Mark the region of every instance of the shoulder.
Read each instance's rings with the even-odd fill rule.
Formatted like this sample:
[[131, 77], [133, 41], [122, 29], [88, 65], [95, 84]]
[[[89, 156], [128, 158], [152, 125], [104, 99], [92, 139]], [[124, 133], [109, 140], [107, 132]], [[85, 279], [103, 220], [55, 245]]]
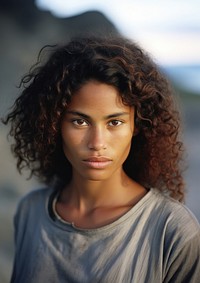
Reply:
[[158, 220], [158, 227], [162, 227], [162, 232], [167, 236], [168, 240], [172, 242], [181, 240], [182, 244], [192, 240], [193, 238], [198, 237], [200, 242], [200, 226], [196, 218], [187, 206], [175, 200], [170, 197], [164, 195], [157, 190], [153, 189], [152, 192], [152, 200], [154, 207], [154, 214], [157, 214]]
[[152, 189], [151, 192], [151, 200], [153, 200], [155, 208], [159, 208], [164, 215], [169, 217], [169, 220], [175, 220], [179, 219], [182, 222], [187, 222], [188, 218], [189, 219], [193, 222], [199, 226], [198, 222], [196, 218], [189, 208], [183, 203], [180, 202], [168, 196], [156, 189]]
[[159, 207], [163, 217], [167, 217], [169, 223], [176, 223], [178, 227], [179, 226], [186, 225], [193, 225], [198, 231], [200, 227], [198, 222], [196, 218], [189, 208], [184, 204], [170, 197], [165, 195], [159, 191], [155, 189], [153, 189], [152, 194], [158, 207]]
[[156, 230], [159, 237], [163, 252], [163, 266], [164, 282], [197, 282], [200, 275], [200, 263], [199, 259], [200, 255], [200, 226], [197, 220], [191, 211], [183, 204], [167, 196], [156, 190], [152, 190], [152, 202], [154, 202], [156, 213], [158, 216]]
[[35, 203], [39, 202], [49, 197], [53, 191], [53, 190], [54, 189], [45, 187], [45, 188], [36, 189], [26, 194], [21, 198], [19, 202], [18, 207], [24, 206], [28, 204]]
[[17, 221], [21, 218], [25, 219], [27, 217], [31, 214], [35, 214], [34, 213], [39, 211], [44, 208], [45, 208], [45, 206], [48, 201], [54, 190], [51, 188], [40, 188], [42, 189], [37, 189], [30, 192], [23, 196], [20, 200], [17, 206], [17, 208], [15, 216], [15, 222], [17, 219]]

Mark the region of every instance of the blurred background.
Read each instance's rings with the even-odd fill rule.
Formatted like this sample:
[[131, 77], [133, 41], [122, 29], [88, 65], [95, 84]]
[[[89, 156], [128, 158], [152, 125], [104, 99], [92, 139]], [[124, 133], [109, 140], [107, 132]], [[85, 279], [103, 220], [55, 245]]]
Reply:
[[[27, 73], [31, 65], [35, 63], [40, 48], [46, 44], [53, 44], [66, 42], [73, 36], [91, 33], [97, 35], [118, 33], [124, 35], [137, 42], [148, 51], [157, 63], [161, 67], [168, 77], [179, 95], [184, 127], [184, 139], [187, 150], [188, 169], [185, 175], [187, 187], [186, 203], [200, 222], [200, 191], [199, 187], [200, 177], [200, 85], [200, 0], [194, 0], [115, 0], [81, 0], [66, 1], [62, 0], [53, 1], [47, 0], [0, 0], [0, 34], [1, 38], [0, 51], [0, 116], [4, 117], [19, 93], [17, 86], [22, 76]], [[13, 217], [17, 203], [21, 196], [41, 185], [35, 179], [27, 180], [27, 174], [20, 176], [16, 170], [16, 163], [10, 152], [10, 142], [5, 138], [9, 129], [0, 123], [0, 221], [1, 225], [0, 238], [0, 282], [5, 283], [9, 282], [12, 266], [14, 252], [13, 225]]]

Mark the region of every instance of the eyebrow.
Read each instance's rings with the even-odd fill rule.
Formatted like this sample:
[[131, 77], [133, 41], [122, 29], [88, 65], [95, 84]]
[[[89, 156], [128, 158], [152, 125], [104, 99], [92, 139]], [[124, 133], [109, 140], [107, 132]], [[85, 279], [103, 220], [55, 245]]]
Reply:
[[[90, 119], [92, 118], [88, 115], [84, 113], [77, 111], [69, 110], [71, 111], [66, 111], [66, 114], [70, 114], [82, 117], [86, 119]], [[127, 112], [118, 112], [116, 113], [115, 113], [108, 115], [104, 117], [105, 120], [108, 119], [114, 118], [126, 115], [128, 115], [131, 113]]]

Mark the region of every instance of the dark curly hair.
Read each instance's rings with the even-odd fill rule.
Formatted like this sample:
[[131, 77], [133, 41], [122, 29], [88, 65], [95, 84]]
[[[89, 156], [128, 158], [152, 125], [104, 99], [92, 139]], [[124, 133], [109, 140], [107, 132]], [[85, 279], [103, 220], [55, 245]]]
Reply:
[[179, 115], [174, 102], [174, 95], [168, 82], [151, 58], [135, 43], [122, 37], [108, 38], [87, 38], [72, 39], [68, 44], [61, 46], [56, 46], [48, 48], [49, 55], [42, 65], [41, 60], [44, 49], [39, 55], [37, 64], [22, 78], [20, 86], [23, 86], [23, 91], [13, 106], [11, 111], [4, 120], [5, 124], [11, 122], [10, 135], [15, 137], [15, 144], [11, 147], [18, 160], [17, 167], [20, 172], [24, 167], [28, 167], [33, 175], [37, 176], [48, 184], [66, 184], [70, 179], [72, 174], [71, 165], [63, 154], [61, 135], [61, 123], [63, 115], [72, 98], [74, 93], [90, 80], [96, 80], [114, 86], [119, 90], [123, 103], [130, 106], [134, 106], [136, 110], [135, 123], [138, 133], [132, 140], [132, 145], [130, 153], [123, 166], [125, 171], [130, 177], [146, 187], [156, 187], [164, 192], [168, 192], [173, 197], [181, 201], [184, 197], [183, 167], [182, 169], [183, 144], [180, 140], [180, 122]]

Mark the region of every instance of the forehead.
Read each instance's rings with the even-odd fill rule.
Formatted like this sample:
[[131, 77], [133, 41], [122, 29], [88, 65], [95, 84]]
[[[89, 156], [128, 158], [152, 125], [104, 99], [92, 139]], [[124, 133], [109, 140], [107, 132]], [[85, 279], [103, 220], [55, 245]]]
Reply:
[[109, 112], [124, 111], [129, 111], [130, 107], [123, 104], [123, 103], [118, 90], [113, 86], [103, 83], [96, 81], [89, 81], [80, 88], [73, 96], [71, 102], [68, 107], [70, 110], [75, 108], [75, 109], [91, 111]]

